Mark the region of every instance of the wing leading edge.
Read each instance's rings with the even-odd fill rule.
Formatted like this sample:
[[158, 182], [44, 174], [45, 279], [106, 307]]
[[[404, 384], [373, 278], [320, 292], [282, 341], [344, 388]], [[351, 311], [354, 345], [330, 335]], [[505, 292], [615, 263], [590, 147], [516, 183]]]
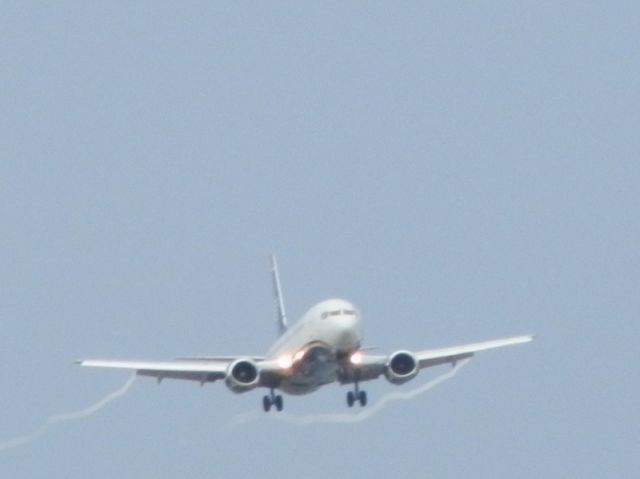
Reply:
[[[455, 346], [436, 349], [423, 350], [413, 353], [417, 362], [417, 370], [444, 364], [454, 364], [459, 361], [473, 356], [477, 352], [508, 346], [526, 343], [533, 340], [533, 336], [529, 335], [518, 336], [466, 344]], [[355, 377], [349, 374], [342, 378], [341, 382], [353, 382], [354, 380], [363, 381], [375, 379], [387, 372], [391, 355], [374, 355], [362, 354], [358, 361], [358, 364], [354, 367], [357, 371]]]
[[420, 351], [415, 354], [418, 360], [420, 369], [447, 363], [453, 363], [472, 356], [477, 352], [508, 346], [513, 345], [526, 343], [533, 340], [533, 336], [529, 335], [519, 336], [466, 344], [462, 345], [437, 349]]
[[109, 360], [97, 359], [80, 360], [77, 364], [87, 367], [95, 367], [125, 369], [135, 370], [137, 375], [154, 377], [160, 380], [167, 378], [198, 381], [202, 383], [207, 382], [212, 382], [225, 378], [226, 372], [229, 365], [235, 358], [223, 358], [221, 359], [181, 359], [166, 361]]

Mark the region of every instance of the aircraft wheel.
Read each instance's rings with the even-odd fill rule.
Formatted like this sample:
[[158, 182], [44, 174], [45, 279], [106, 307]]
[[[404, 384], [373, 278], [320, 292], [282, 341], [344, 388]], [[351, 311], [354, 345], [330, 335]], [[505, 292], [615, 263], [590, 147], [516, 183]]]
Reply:
[[276, 407], [277, 411], [279, 411], [279, 412], [283, 410], [283, 399], [281, 395], [277, 395], [274, 399], [274, 403]]
[[272, 404], [271, 398], [267, 395], [266, 394], [263, 398], [263, 408], [265, 412], [269, 412], [270, 409]]
[[347, 394], [347, 401], [348, 407], [353, 407], [354, 404], [356, 400], [355, 395], [353, 391], [349, 391]]
[[367, 405], [367, 395], [365, 391], [360, 391], [358, 395], [358, 399], [360, 403], [361, 406], [363, 407]]

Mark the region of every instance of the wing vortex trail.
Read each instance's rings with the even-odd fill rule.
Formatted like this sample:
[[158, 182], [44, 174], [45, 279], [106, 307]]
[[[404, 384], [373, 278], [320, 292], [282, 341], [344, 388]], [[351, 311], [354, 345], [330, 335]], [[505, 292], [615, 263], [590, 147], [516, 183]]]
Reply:
[[46, 419], [44, 423], [37, 429], [31, 433], [8, 440], [0, 443], [0, 451], [2, 451], [28, 444], [45, 434], [50, 427], [58, 423], [84, 418], [97, 412], [114, 400], [125, 395], [132, 385], [136, 377], [134, 373], [123, 386], [109, 394], [95, 403], [81, 410], [72, 412], [53, 415]]
[[230, 421], [229, 428], [233, 429], [244, 424], [264, 417], [298, 426], [306, 426], [319, 423], [354, 423], [361, 422], [371, 417], [381, 411], [388, 403], [401, 400], [409, 400], [423, 394], [445, 381], [452, 378], [468, 363], [470, 358], [461, 361], [449, 371], [414, 389], [407, 391], [398, 391], [389, 393], [383, 396], [372, 407], [362, 410], [355, 414], [344, 413], [332, 414], [322, 414], [294, 415], [282, 413], [266, 416], [262, 413], [253, 412], [238, 416]]

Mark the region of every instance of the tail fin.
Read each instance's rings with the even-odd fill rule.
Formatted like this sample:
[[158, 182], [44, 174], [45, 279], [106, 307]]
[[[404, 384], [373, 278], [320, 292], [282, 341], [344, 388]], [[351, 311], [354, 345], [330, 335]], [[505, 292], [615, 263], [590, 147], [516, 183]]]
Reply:
[[286, 314], [279, 276], [276, 257], [271, 254], [271, 268], [274, 293], [274, 301], [276, 306], [278, 331], [279, 335], [283, 334], [287, 330], [288, 326]]

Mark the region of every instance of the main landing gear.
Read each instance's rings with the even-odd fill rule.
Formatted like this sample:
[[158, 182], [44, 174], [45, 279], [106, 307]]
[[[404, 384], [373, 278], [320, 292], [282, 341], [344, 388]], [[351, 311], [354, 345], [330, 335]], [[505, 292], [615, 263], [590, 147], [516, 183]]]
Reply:
[[276, 395], [273, 388], [270, 393], [271, 394], [263, 396], [263, 408], [265, 412], [269, 412], [272, 406], [274, 406], [278, 412], [282, 411], [283, 407], [283, 399], [281, 395]]
[[349, 391], [347, 394], [347, 405], [352, 408], [355, 402], [359, 402], [362, 407], [366, 406], [367, 402], [367, 395], [365, 391], [359, 389], [358, 384], [356, 381], [355, 384], [354, 391]]

